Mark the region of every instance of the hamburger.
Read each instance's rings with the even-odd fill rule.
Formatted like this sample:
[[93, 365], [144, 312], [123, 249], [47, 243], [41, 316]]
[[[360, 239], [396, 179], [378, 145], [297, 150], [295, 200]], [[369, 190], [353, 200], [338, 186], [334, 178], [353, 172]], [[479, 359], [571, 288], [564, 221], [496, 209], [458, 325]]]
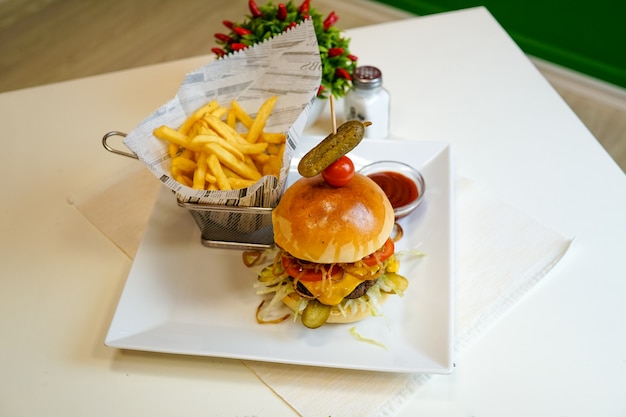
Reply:
[[369, 316], [382, 314], [382, 305], [391, 294], [401, 295], [408, 285], [408, 281], [398, 273], [399, 263], [394, 253], [395, 245], [390, 237], [395, 223], [393, 209], [383, 190], [371, 178], [355, 172], [353, 168], [348, 182], [340, 186], [330, 184], [323, 174], [301, 178], [287, 189], [272, 214], [274, 240], [278, 251], [272, 264], [265, 267], [258, 276], [258, 284], [262, 289], [259, 293], [274, 293], [269, 305], [259, 307], [256, 318], [261, 322], [268, 322], [273, 310], [285, 304], [306, 327], [317, 328], [326, 323], [349, 323], [361, 320]]

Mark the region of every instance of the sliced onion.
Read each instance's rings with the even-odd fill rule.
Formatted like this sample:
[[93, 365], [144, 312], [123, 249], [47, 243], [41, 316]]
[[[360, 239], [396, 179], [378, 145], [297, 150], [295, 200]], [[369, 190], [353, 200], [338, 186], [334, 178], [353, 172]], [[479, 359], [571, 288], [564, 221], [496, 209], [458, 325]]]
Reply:
[[242, 255], [244, 264], [248, 267], [254, 266], [255, 265], [259, 263], [262, 258], [262, 256], [264, 252], [262, 251], [244, 251]]
[[277, 324], [282, 322], [288, 318], [289, 318], [290, 314], [289, 313], [279, 318], [271, 320], [265, 320], [260, 317], [260, 313], [261, 309], [265, 302], [265, 300], [263, 300], [259, 305], [256, 310], [256, 317], [257, 323], [262, 324]]
[[403, 230], [400, 224], [396, 222], [395, 224], [394, 222], [394, 227], [392, 233], [394, 233], [391, 237], [391, 239], [394, 243], [400, 240], [403, 236]]

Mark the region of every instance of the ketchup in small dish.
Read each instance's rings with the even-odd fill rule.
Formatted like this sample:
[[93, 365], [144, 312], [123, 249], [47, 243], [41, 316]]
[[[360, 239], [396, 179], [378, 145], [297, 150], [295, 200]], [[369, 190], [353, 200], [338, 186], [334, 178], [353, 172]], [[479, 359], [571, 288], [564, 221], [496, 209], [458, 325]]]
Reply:
[[381, 161], [367, 165], [358, 172], [369, 177], [380, 186], [387, 196], [394, 210], [394, 214], [396, 219], [402, 218], [412, 212], [422, 201], [425, 190], [425, 184], [422, 176], [419, 171], [408, 165], [403, 163], [392, 161]]

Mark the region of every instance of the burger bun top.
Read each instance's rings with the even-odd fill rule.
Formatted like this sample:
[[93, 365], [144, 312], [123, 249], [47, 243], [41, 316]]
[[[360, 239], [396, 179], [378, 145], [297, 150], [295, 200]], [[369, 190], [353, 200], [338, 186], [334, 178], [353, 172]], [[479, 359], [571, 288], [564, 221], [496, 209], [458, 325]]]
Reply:
[[343, 187], [333, 187], [326, 183], [320, 174], [310, 178], [301, 178], [287, 189], [272, 214], [275, 243], [296, 258], [317, 263], [348, 263], [357, 261], [381, 248], [392, 232], [395, 220], [392, 206], [382, 189], [371, 179], [359, 173], [355, 173], [353, 178]]

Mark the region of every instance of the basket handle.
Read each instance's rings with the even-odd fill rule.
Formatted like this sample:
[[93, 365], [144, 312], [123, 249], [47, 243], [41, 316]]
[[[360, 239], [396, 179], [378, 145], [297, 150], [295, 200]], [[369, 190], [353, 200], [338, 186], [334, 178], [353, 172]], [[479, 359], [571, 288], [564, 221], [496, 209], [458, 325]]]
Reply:
[[131, 158], [138, 159], [137, 155], [131, 152], [124, 151], [114, 148], [108, 144], [108, 139], [113, 136], [117, 136], [126, 137], [127, 135], [126, 133], [117, 131], [110, 131], [104, 135], [102, 139], [102, 143], [105, 149], [110, 152], [113, 153]]

